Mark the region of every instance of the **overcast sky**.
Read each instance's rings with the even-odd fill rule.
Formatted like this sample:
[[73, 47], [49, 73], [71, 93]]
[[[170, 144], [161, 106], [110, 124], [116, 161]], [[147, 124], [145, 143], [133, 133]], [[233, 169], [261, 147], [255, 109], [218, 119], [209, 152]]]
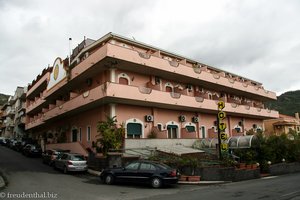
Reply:
[[17, 86], [27, 86], [46, 67], [53, 64], [56, 57], [64, 58], [68, 55], [69, 47], [68, 37], [72, 37], [72, 47], [74, 48], [83, 40], [84, 36], [94, 39], [98, 39], [109, 32], [113, 32], [173, 52], [212, 66], [261, 82], [267, 90], [275, 91], [278, 95], [286, 91], [300, 89], [300, 0], [294, 0], [157, 0], [38, 0], [0, 0], [0, 93], [13, 95]]

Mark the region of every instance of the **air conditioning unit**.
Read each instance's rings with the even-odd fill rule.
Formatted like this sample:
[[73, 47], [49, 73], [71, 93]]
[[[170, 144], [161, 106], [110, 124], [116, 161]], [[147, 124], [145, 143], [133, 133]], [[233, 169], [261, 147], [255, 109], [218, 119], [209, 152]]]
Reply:
[[186, 116], [182, 115], [179, 116], [179, 121], [181, 122], [185, 122], [186, 120]]
[[192, 121], [195, 123], [199, 122], [199, 117], [194, 116], [193, 118], [192, 116]]
[[145, 121], [148, 122], [153, 122], [154, 120], [154, 119], [153, 115], [146, 115], [145, 117]]

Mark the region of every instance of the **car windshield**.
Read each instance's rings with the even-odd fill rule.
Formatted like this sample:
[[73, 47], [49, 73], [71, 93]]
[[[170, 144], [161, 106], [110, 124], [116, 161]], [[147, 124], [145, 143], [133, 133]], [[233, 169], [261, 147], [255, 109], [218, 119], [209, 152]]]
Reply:
[[85, 161], [84, 156], [80, 155], [72, 155], [71, 158], [72, 161], [84, 161], [84, 159]]

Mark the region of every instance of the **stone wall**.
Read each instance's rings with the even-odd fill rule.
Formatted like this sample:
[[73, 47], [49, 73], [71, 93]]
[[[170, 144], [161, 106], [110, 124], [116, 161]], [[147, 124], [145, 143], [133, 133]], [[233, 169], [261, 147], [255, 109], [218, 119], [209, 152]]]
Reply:
[[[260, 178], [260, 173], [259, 169], [237, 169], [233, 167], [226, 168], [214, 167], [208, 167], [204, 168], [196, 168], [193, 175], [200, 176], [202, 181], [239, 181], [253, 179]], [[183, 168], [181, 173], [187, 175], [192, 175], [192, 169], [188, 167], [184, 168]]]
[[298, 162], [294, 162], [296, 163], [281, 163], [272, 165], [269, 167], [269, 171], [271, 175], [275, 175], [286, 174], [291, 173], [300, 172], [300, 163]]

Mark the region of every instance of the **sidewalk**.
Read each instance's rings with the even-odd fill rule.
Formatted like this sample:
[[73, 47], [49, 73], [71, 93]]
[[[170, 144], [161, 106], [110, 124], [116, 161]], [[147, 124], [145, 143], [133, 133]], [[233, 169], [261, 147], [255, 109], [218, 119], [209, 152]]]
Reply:
[[[221, 184], [228, 183], [228, 181], [196, 181], [192, 182], [188, 181], [178, 181], [178, 184], [191, 185], [208, 185]], [[88, 173], [95, 176], [100, 176], [101, 172], [99, 171], [94, 170], [90, 169], [88, 169]]]

